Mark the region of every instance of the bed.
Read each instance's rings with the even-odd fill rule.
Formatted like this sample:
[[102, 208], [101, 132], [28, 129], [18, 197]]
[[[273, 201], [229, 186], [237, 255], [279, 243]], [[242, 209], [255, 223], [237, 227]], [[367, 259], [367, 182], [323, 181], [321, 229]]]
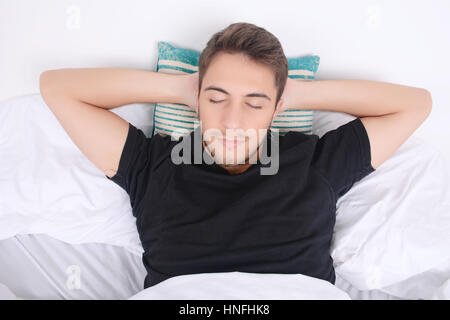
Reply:
[[[207, 297], [219, 299], [450, 299], [450, 190], [447, 164], [436, 148], [413, 136], [387, 161], [372, 174], [355, 184], [349, 192], [338, 200], [336, 223], [331, 254], [333, 258], [337, 277], [335, 286], [321, 280], [301, 275], [255, 274], [238, 272], [185, 275], [172, 278], [151, 288], [143, 289], [145, 271], [141, 257], [142, 251], [127, 194], [119, 187], [104, 178], [103, 174], [82, 155], [66, 134], [39, 94], [31, 94], [8, 99], [0, 103], [0, 152], [3, 156], [0, 160], [0, 254], [0, 297], [6, 299], [199, 299]], [[111, 110], [147, 133], [151, 133], [152, 104], [131, 104]], [[323, 111], [315, 111], [313, 133], [319, 136], [353, 119], [352, 115]]]
[[[318, 292], [311, 292], [318, 287], [313, 278], [306, 296], [303, 282], [288, 275], [274, 274], [275, 279], [261, 279], [262, 288], [254, 283], [242, 282], [250, 278], [244, 275], [242, 279], [230, 273], [229, 277], [234, 281], [234, 287], [228, 286], [228, 292], [220, 292], [218, 286], [230, 280], [221, 280], [211, 288], [212, 276], [204, 273], [199, 281], [192, 280], [190, 284], [185, 283], [166, 289], [167, 282], [149, 295], [149, 290], [143, 290], [143, 284], [146, 273], [140, 256], [118, 246], [94, 243], [73, 245], [42, 234], [16, 235], [0, 242], [0, 258], [2, 262], [0, 270], [0, 282], [5, 286], [0, 290], [1, 298], [18, 299], [155, 299], [312, 299], [397, 299], [399, 298], [376, 290], [363, 292], [356, 289], [342, 279], [336, 281], [343, 291], [331, 290], [324, 281], [317, 281], [326, 288]], [[296, 279], [299, 290], [295, 295], [293, 288], [286, 293], [286, 285], [294, 283]], [[189, 279], [189, 276], [178, 276], [175, 283], [180, 280]], [[196, 290], [196, 292], [189, 292], [185, 289]], [[251, 274], [263, 277], [268, 275]], [[277, 292], [281, 288], [285, 292]], [[199, 284], [203, 285], [200, 291]], [[265, 290], [263, 295], [261, 289]]]
[[[380, 299], [385, 300], [450, 299], [450, 147], [444, 137], [449, 136], [448, 115], [449, 94], [448, 83], [450, 48], [447, 43], [449, 2], [398, 1], [382, 2], [351, 0], [345, 8], [335, 1], [217, 1], [212, 5], [174, 0], [169, 2], [104, 0], [88, 1], [15, 0], [0, 2], [0, 113], [0, 299], [240, 299]], [[123, 67], [156, 70], [158, 55], [157, 41], [166, 40], [185, 48], [202, 49], [212, 33], [232, 22], [247, 21], [263, 26], [280, 38], [287, 56], [320, 52], [321, 63], [316, 79], [358, 78], [393, 82], [430, 89], [433, 96], [433, 112], [415, 134], [405, 142], [397, 152], [374, 172], [354, 185], [337, 203], [336, 223], [331, 252], [336, 273], [336, 286], [301, 275], [232, 273], [187, 275], [171, 278], [151, 288], [143, 289], [145, 274], [141, 256], [142, 250], [127, 194], [109, 180], [77, 149], [39, 95], [38, 78], [44, 70], [71, 67]], [[133, 104], [119, 107], [113, 111], [149, 135], [152, 131], [153, 104]], [[320, 136], [353, 119], [352, 115], [315, 110], [312, 133]]]

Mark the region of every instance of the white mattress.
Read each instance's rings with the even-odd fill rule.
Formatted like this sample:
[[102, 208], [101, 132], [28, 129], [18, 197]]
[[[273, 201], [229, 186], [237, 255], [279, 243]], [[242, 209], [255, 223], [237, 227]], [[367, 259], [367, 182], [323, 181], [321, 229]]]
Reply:
[[[146, 272], [140, 255], [131, 252], [119, 246], [95, 243], [85, 244], [69, 244], [43, 234], [27, 234], [19, 235], [0, 241], [0, 283], [7, 287], [0, 288], [0, 299], [127, 299], [142, 291]], [[347, 292], [352, 299], [398, 299], [397, 297], [389, 295], [377, 290], [363, 291], [358, 290], [342, 279], [337, 276], [336, 286]]]

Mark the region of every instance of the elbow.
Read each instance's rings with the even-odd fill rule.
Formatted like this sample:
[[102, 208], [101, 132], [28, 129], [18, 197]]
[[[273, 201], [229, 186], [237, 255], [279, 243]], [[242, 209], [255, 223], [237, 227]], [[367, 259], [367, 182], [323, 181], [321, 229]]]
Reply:
[[51, 78], [52, 70], [46, 70], [40, 74], [39, 81], [39, 89], [42, 96], [47, 93], [49, 87], [50, 87], [52, 80], [51, 82]]
[[427, 113], [427, 117], [431, 112], [432, 108], [432, 96], [429, 90], [425, 89], [422, 89], [423, 93], [423, 101], [421, 104]]
[[63, 86], [62, 87], [63, 80], [60, 75], [60, 74], [57, 69], [53, 70], [47, 70], [41, 73], [39, 79], [39, 87], [40, 93], [42, 97], [48, 96], [50, 94], [54, 95], [55, 94], [60, 92]]

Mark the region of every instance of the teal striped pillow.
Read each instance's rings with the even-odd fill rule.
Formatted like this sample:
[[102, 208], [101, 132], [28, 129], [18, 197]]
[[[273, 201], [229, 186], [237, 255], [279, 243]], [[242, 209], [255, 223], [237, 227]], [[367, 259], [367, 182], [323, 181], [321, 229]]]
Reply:
[[[194, 124], [199, 122], [196, 111], [192, 110], [189, 106], [182, 104], [158, 103], [155, 106], [153, 122], [153, 129], [152, 136], [156, 133], [163, 135], [171, 135], [177, 137], [187, 134], [195, 128]], [[167, 42], [161, 41], [158, 44], [158, 55], [157, 72], [182, 74], [180, 73], [194, 73], [198, 71], [198, 61], [201, 54], [197, 51], [175, 47]], [[309, 109], [290, 109], [280, 113], [273, 121], [271, 125], [271, 129], [278, 129], [281, 136], [290, 131], [296, 131], [308, 134], [312, 133], [313, 110]], [[289, 69], [288, 74], [289, 78], [301, 80], [307, 80], [314, 79], [320, 62], [320, 57], [312, 55], [296, 58], [287, 58]]]

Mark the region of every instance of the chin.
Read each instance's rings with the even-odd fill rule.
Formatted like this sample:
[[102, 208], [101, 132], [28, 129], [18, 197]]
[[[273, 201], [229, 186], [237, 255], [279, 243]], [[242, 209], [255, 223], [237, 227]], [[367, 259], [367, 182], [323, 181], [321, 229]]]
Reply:
[[236, 161], [234, 156], [227, 158], [223, 155], [219, 156], [216, 156], [215, 159], [216, 162], [220, 161], [219, 165], [220, 164], [229, 167], [237, 167], [245, 165], [248, 160], [246, 157], [239, 157]]

